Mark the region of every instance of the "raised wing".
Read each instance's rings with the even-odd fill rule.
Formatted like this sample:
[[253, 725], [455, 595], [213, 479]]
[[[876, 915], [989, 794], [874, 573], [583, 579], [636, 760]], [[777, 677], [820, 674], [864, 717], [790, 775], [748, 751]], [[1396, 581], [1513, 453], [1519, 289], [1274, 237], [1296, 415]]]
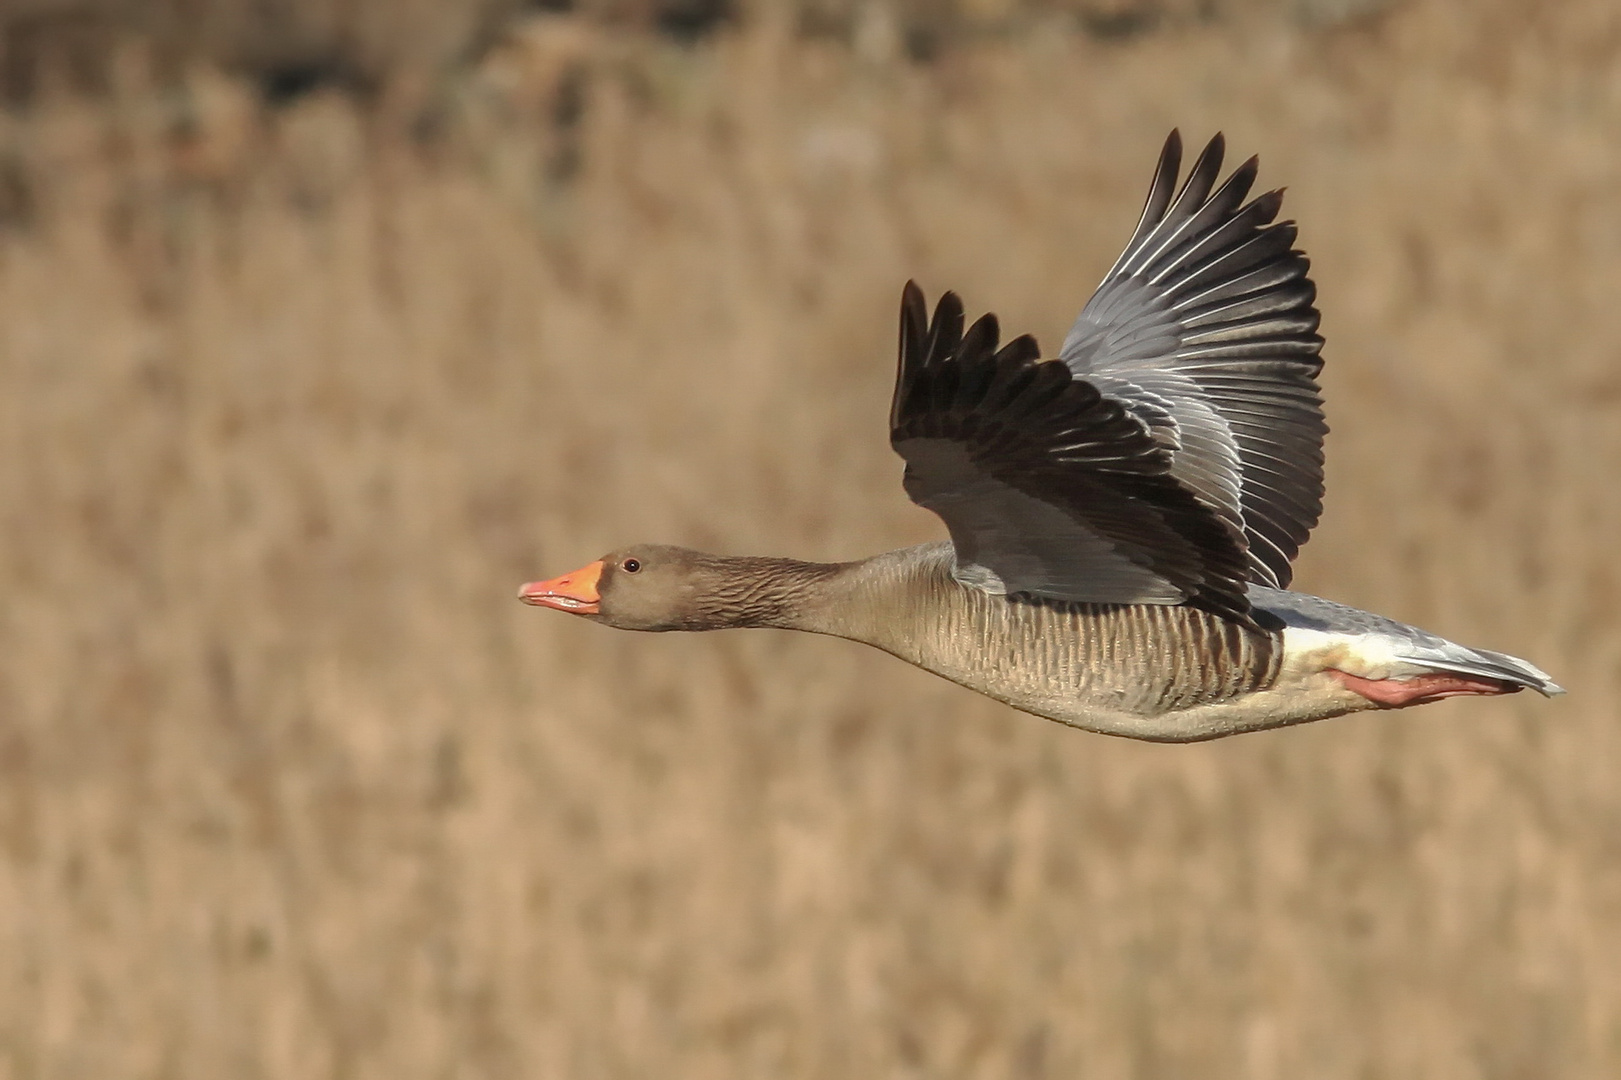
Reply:
[[903, 293], [898, 374], [891, 414], [891, 444], [907, 462], [905, 486], [910, 498], [941, 516], [954, 540], [957, 579], [987, 590], [1069, 602], [1191, 604], [1248, 622], [1245, 557], [1239, 534], [1175, 478], [1164, 430], [1143, 419], [1056, 360], [1041, 363], [1035, 339], [1020, 336], [999, 349], [996, 317], [986, 314], [964, 333], [963, 306], [953, 293], [943, 295], [930, 324], [922, 292], [910, 282]]
[[1139, 225], [1124, 252], [1077, 319], [1059, 354], [1068, 367], [1158, 431], [1171, 448], [1171, 474], [1244, 537], [1251, 581], [1282, 588], [1292, 579], [1291, 562], [1321, 516], [1324, 420], [1316, 377], [1321, 370], [1319, 320], [1307, 259], [1292, 247], [1298, 233], [1292, 222], [1274, 223], [1283, 195], [1277, 190], [1245, 202], [1257, 172], [1253, 157], [1216, 188], [1225, 149], [1221, 134], [1212, 139], [1173, 198], [1181, 157], [1181, 137], [1174, 130], [1165, 144]]

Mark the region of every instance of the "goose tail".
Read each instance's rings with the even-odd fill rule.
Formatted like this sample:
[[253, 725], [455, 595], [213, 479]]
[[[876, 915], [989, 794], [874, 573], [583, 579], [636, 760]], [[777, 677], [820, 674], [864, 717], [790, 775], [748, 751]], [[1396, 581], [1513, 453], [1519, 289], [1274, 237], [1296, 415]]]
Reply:
[[1531, 689], [1548, 698], [1566, 693], [1546, 672], [1525, 660], [1495, 651], [1467, 647], [1443, 640], [1441, 648], [1419, 647], [1393, 650], [1394, 658], [1427, 671], [1458, 674], [1506, 683], [1517, 688]]
[[1464, 646], [1403, 623], [1303, 593], [1252, 585], [1248, 590], [1252, 607], [1260, 618], [1272, 620], [1284, 634], [1285, 660], [1315, 670], [1328, 670], [1350, 688], [1382, 705], [1397, 706], [1459, 695], [1498, 695], [1529, 689], [1549, 698], [1566, 692], [1545, 671], [1523, 659], [1495, 651]]

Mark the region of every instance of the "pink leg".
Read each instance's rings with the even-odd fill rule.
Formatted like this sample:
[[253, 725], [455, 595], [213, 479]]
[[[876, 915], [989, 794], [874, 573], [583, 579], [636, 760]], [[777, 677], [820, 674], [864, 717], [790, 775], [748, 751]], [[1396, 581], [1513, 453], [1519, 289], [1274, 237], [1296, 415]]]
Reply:
[[1446, 697], [1472, 695], [1499, 695], [1517, 692], [1524, 687], [1501, 681], [1461, 675], [1433, 673], [1405, 679], [1371, 680], [1331, 668], [1329, 673], [1349, 689], [1384, 707], [1395, 708], [1424, 703]]

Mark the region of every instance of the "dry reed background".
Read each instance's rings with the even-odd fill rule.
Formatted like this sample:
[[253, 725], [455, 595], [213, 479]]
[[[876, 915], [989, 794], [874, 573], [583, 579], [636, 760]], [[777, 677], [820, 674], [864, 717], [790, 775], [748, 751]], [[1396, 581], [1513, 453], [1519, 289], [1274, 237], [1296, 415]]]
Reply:
[[[263, 111], [243, 83], [193, 67], [180, 83], [153, 83], [136, 48], [117, 53], [101, 97], [56, 92], [0, 119], [0, 1078], [806, 1077], [1597, 1078], [1621, 1074], [1621, 744], [1617, 465], [1621, 465], [1621, 14], [1609, 0], [1466, 6], [1417, 0], [1328, 31], [1256, 16], [1105, 43], [1051, 31], [1008, 35], [916, 65], [787, 34], [771, 17], [688, 50], [570, 18], [524, 23], [411, 126], [327, 90]], [[513, 586], [636, 538], [834, 560], [935, 536], [934, 521], [905, 502], [883, 433], [898, 285], [912, 275], [1053, 344], [1131, 226], [1158, 142], [1172, 124], [1263, 155], [1263, 182], [1286, 185], [1322, 290], [1332, 437], [1328, 515], [1301, 563], [1299, 586], [1535, 658], [1569, 686], [1570, 698], [1453, 703], [1192, 747], [1144, 746], [1090, 736], [1015, 713], [848, 643], [768, 633], [628, 636], [515, 604]]]

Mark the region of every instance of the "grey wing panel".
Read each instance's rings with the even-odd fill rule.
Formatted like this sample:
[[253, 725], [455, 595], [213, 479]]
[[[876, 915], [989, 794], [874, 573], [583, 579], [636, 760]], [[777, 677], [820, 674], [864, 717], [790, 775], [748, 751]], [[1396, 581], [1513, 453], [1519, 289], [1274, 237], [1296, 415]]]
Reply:
[[1399, 635], [1432, 644], [1443, 643], [1444, 639], [1393, 619], [1306, 593], [1251, 584], [1246, 592], [1254, 608], [1275, 618], [1284, 626], [1330, 633]]
[[1292, 247], [1297, 232], [1291, 223], [1273, 223], [1282, 203], [1277, 191], [1246, 201], [1257, 171], [1252, 158], [1216, 187], [1225, 146], [1219, 134], [1206, 148], [1173, 198], [1181, 157], [1180, 139], [1174, 132], [1164, 148], [1141, 220], [1130, 242], [1070, 331], [1059, 356], [1081, 377], [1119, 380], [1108, 392], [1128, 402], [1137, 394], [1151, 396], [1171, 413], [1177, 435], [1171, 472], [1243, 533], [1252, 580], [1282, 587], [1291, 579], [1290, 564], [1321, 512], [1323, 419], [1316, 377], [1321, 368], [1315, 293], [1306, 258]]

